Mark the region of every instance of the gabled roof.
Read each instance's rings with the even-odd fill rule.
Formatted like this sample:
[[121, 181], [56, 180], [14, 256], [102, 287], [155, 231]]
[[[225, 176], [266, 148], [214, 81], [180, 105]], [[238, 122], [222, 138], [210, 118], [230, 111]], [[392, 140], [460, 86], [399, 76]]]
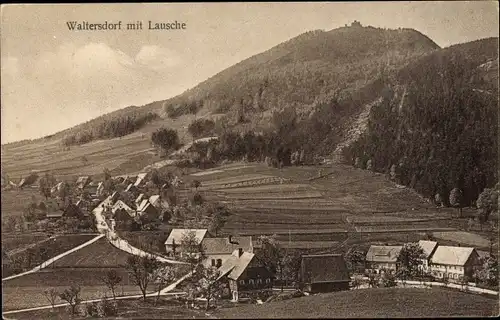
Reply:
[[134, 186], [138, 186], [143, 182], [146, 177], [147, 177], [148, 173], [142, 173], [138, 174], [137, 178], [134, 184]]
[[240, 256], [238, 258], [238, 250], [235, 250], [231, 256], [225, 261], [219, 269], [220, 273], [218, 279], [219, 279], [226, 275], [230, 279], [234, 280], [238, 280], [243, 273], [248, 267], [255, 255], [253, 253], [245, 252]]
[[403, 246], [381, 246], [371, 245], [366, 255], [366, 261], [373, 262], [396, 262], [398, 256]]
[[118, 200], [113, 206], [111, 210], [113, 214], [117, 211], [121, 209], [122, 209], [128, 212], [129, 214], [134, 212], [135, 211], [131, 208], [125, 203], [121, 200]]
[[326, 254], [322, 255], [303, 255], [301, 263], [302, 280], [308, 283], [314, 283], [346, 281], [350, 281], [349, 271], [342, 255], [340, 254]]
[[137, 209], [137, 211], [144, 211], [144, 210], [149, 203], [147, 199], [144, 199], [139, 205]]
[[62, 211], [54, 211], [52, 212], [47, 212], [46, 217], [49, 218], [59, 218], [63, 216], [64, 214], [64, 212]]
[[77, 179], [76, 183], [78, 186], [83, 187], [89, 183], [90, 179], [90, 177], [88, 176], [81, 176]]
[[467, 261], [471, 255], [475, 250], [474, 248], [466, 247], [442, 246], [438, 246], [431, 259], [431, 263], [437, 264], [448, 265], [464, 266]]
[[134, 187], [135, 188], [134, 184], [130, 183], [125, 190], [127, 192], [131, 191]]
[[418, 243], [419, 245], [423, 250], [425, 257], [425, 258], [429, 258], [435, 249], [438, 245], [439, 244], [435, 241], [420, 240]]
[[158, 195], [152, 195], [151, 197], [150, 195], [149, 202], [152, 204], [156, 204], [154, 203], [160, 199], [160, 196]]
[[142, 201], [144, 197], [144, 193], [142, 193], [135, 199], [135, 203], [139, 203], [142, 202]]
[[201, 243], [205, 237], [207, 232], [207, 229], [172, 229], [172, 230], [169, 235], [169, 236], [165, 242], [165, 244], [170, 245], [172, 245], [174, 239], [176, 244], [180, 244], [182, 239], [184, 235], [185, 234], [189, 232], [194, 232], [195, 234], [195, 238], [197, 239], [198, 243]]
[[203, 239], [203, 243], [204, 249], [206, 254], [231, 254], [235, 250], [241, 248], [244, 252], [253, 252], [252, 237], [250, 236], [246, 236], [242, 237], [232, 237], [230, 244], [228, 237], [222, 238], [207, 238]]

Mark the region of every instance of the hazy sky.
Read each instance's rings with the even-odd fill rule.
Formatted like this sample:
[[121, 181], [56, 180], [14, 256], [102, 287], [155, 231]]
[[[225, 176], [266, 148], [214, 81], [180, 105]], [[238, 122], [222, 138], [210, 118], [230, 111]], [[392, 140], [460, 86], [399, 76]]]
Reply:
[[[34, 138], [53, 133], [111, 111], [131, 105], [140, 105], [176, 95], [235, 63], [309, 30], [319, 29], [328, 30], [339, 27], [356, 19], [364, 25], [392, 28], [404, 27], [413, 28], [425, 34], [442, 47], [450, 45], [498, 35], [499, 14], [498, 2], [424, 2], [296, 3], [128, 4], [26, 5], [1, 6], [1, 135], [2, 143], [28, 138]], [[93, 23], [115, 22], [122, 21], [122, 31], [68, 31], [67, 21], [86, 21]], [[147, 30], [149, 20], [156, 22], [186, 22], [186, 30]], [[125, 30], [125, 23], [143, 21], [143, 30]]]

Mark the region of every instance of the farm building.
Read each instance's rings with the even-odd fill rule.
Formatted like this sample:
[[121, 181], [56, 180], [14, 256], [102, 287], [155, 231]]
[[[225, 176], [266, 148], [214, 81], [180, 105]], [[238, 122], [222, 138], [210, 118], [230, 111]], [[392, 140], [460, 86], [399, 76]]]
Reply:
[[125, 190], [125, 192], [129, 192], [133, 193], [138, 191], [137, 187], [134, 184], [130, 183]]
[[146, 181], [147, 176], [148, 178], [148, 173], [140, 173], [137, 177], [137, 178], [134, 184], [135, 187], [139, 187], [143, 185]]
[[365, 261], [366, 265], [366, 270], [370, 272], [370, 271], [378, 274], [387, 270], [394, 274], [397, 268], [396, 262], [400, 252], [403, 246], [385, 246], [371, 245], [366, 255]]
[[121, 200], [117, 200], [119, 201], [116, 201], [111, 210], [114, 216], [117, 212], [117, 211], [122, 210], [126, 212], [131, 216], [135, 216], [135, 211], [129, 206]]
[[51, 188], [51, 193], [53, 196], [57, 194], [58, 192], [62, 190], [64, 183], [65, 182], [60, 182], [58, 183], [54, 186]]
[[219, 269], [220, 273], [218, 280], [227, 282], [233, 303], [239, 300], [240, 293], [246, 293], [266, 289], [272, 289], [274, 276], [268, 269], [258, 264], [257, 260], [254, 253], [245, 252], [241, 249], [233, 251], [232, 255], [225, 261]]
[[145, 197], [144, 193], [141, 193], [135, 200], [136, 207], [140, 207], [139, 206], [144, 199]]
[[91, 181], [91, 178], [88, 176], [81, 176], [80, 178], [79, 176], [76, 182], [76, 187], [80, 189], [84, 189]]
[[159, 195], [152, 195], [149, 199], [149, 203], [150, 203], [156, 208], [161, 211], [164, 209], [168, 209], [169, 207], [169, 205], [167, 201], [163, 200], [161, 196]]
[[164, 244], [166, 249], [167, 254], [174, 254], [180, 250], [182, 253], [182, 248], [179, 248], [183, 238], [190, 233], [194, 233], [195, 238], [200, 246], [205, 237], [207, 233], [207, 229], [172, 229], [167, 239]]
[[314, 293], [338, 291], [345, 290], [349, 290], [350, 277], [348, 269], [342, 254], [324, 254], [320, 255], [302, 255], [300, 274], [300, 285], [303, 291]]
[[451, 280], [458, 280], [465, 276], [472, 277], [474, 267], [480, 263], [479, 255], [474, 248], [466, 247], [442, 246], [438, 246], [431, 259], [431, 263], [430, 267], [432, 273], [435, 277], [442, 278], [446, 277]]
[[422, 263], [419, 267], [422, 271], [427, 272], [429, 269], [430, 262], [431, 258], [439, 244], [435, 241], [419, 240], [418, 244], [422, 249], [424, 253], [424, 258], [421, 259]]
[[159, 214], [157, 208], [152, 205], [147, 199], [146, 199], [141, 202], [141, 203], [137, 209], [137, 215], [143, 218], [153, 219], [158, 218]]
[[208, 257], [204, 261], [204, 265], [209, 266], [220, 267], [227, 259], [231, 257], [234, 250], [242, 249], [244, 253], [245, 252], [253, 253], [253, 245], [251, 236], [235, 237], [230, 236], [223, 238], [204, 238], [202, 242], [205, 254]]

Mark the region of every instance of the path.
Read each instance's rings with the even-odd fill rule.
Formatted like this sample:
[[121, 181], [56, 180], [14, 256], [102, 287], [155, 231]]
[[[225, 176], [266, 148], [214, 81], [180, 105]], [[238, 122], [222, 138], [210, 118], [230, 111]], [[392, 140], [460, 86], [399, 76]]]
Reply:
[[53, 235], [45, 239], [37, 241], [37, 242], [31, 244], [26, 247], [16, 249], [10, 250], [12, 251], [7, 252], [7, 255], [11, 256], [11, 255], [20, 253], [28, 250], [29, 249], [42, 244], [51, 240], [55, 238], [57, 236]]
[[36, 272], [43, 268], [44, 268], [67, 255], [72, 253], [91, 244], [95, 242], [104, 236], [105, 235], [101, 234], [90, 240], [69, 250], [49, 259], [41, 264], [30, 270], [19, 274], [10, 276], [2, 279], [2, 281], [4, 281], [20, 277], [29, 274]]

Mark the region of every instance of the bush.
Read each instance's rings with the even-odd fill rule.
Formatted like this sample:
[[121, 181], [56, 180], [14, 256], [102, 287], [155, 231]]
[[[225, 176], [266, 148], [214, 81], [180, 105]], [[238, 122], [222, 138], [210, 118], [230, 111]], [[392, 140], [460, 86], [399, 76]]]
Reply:
[[105, 296], [101, 301], [99, 305], [101, 311], [103, 316], [106, 317], [113, 316], [117, 316], [118, 314], [118, 306], [116, 301], [110, 300], [108, 300]]
[[85, 309], [87, 316], [89, 316], [93, 318], [95, 318], [99, 317], [99, 311], [98, 304], [97, 302], [94, 302], [86, 304]]

